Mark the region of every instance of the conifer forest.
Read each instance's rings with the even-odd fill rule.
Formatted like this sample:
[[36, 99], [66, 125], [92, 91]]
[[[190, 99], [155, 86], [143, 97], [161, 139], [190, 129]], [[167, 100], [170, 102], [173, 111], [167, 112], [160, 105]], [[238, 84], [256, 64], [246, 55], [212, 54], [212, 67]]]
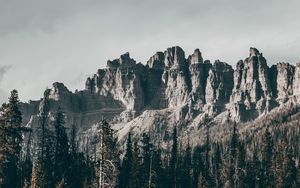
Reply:
[[300, 0], [89, 0], [0, 0], [0, 188], [300, 188]]
[[[1, 108], [0, 131], [0, 173], [0, 187], [33, 188], [57, 188], [66, 187], [70, 188], [107, 187], [134, 188], [160, 188], [191, 188], [220, 187], [237, 188], [276, 187], [280, 188], [289, 187], [300, 187], [299, 145], [300, 133], [299, 120], [292, 122], [287, 119], [281, 119], [276, 126], [267, 126], [263, 128], [262, 133], [253, 137], [241, 137], [239, 133], [239, 127], [237, 123], [228, 124], [231, 128], [230, 138], [224, 141], [211, 141], [209, 126], [206, 127], [205, 142], [201, 145], [182, 144], [178, 136], [178, 126], [174, 124], [169, 148], [163, 148], [150, 134], [144, 133], [141, 138], [135, 140], [130, 132], [122, 148], [118, 144], [114, 132], [104, 118], [101, 123], [100, 139], [93, 157], [79, 151], [76, 140], [76, 133], [73, 126], [72, 130], [66, 131], [63, 109], [58, 108], [52, 120], [48, 118], [49, 109], [47, 100], [43, 100], [44, 105], [39, 114], [39, 125], [37, 135], [33, 140], [31, 129], [21, 126], [22, 115], [19, 109], [18, 91], [13, 90], [8, 102], [3, 104]], [[26, 140], [24, 134], [28, 135]], [[284, 126], [289, 122], [289, 126]]]

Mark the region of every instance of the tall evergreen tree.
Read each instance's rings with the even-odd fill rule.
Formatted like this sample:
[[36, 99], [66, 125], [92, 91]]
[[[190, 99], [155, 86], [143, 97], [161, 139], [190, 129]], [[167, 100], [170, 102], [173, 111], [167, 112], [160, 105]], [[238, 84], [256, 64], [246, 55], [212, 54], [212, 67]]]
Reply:
[[142, 141], [141, 139], [142, 146], [141, 144], [141, 149], [142, 165], [140, 169], [140, 173], [142, 185], [142, 187], [149, 187], [149, 182], [151, 185], [152, 175], [151, 169], [153, 153], [153, 146], [151, 142], [150, 143], [150, 138], [149, 134], [145, 133], [142, 136]]
[[5, 127], [5, 120], [3, 116], [4, 111], [5, 107], [5, 104], [3, 104], [0, 109], [0, 185], [1, 185], [0, 187], [5, 184], [6, 175], [5, 174], [4, 168], [7, 155], [7, 150], [5, 146], [6, 142], [5, 135], [6, 134]]
[[42, 188], [46, 187], [45, 185], [45, 181], [48, 181], [45, 178], [44, 173], [42, 168], [42, 164], [41, 160], [40, 162], [41, 158], [38, 158], [33, 164], [32, 173], [31, 177], [30, 188]]
[[210, 187], [214, 187], [215, 185], [215, 180], [213, 176], [212, 177], [211, 168], [211, 162], [210, 157], [211, 149], [210, 132], [210, 126], [208, 123], [206, 126], [206, 135], [205, 152], [205, 164], [204, 173], [203, 175], [206, 180], [208, 186]]
[[177, 186], [177, 174], [178, 156], [178, 150], [177, 133], [177, 129], [175, 125], [174, 124], [173, 131], [172, 142], [172, 146], [171, 157], [169, 166], [170, 170], [170, 184], [172, 188], [176, 188]]
[[218, 142], [216, 145], [216, 148], [214, 154], [214, 174], [216, 181], [216, 187], [222, 187], [223, 184], [221, 179], [222, 169], [222, 157], [220, 145]]
[[283, 180], [283, 186], [281, 187], [294, 187], [296, 188], [298, 186], [297, 179], [297, 170], [295, 161], [295, 157], [293, 152], [293, 148], [291, 146], [287, 146], [285, 150], [286, 155], [283, 162], [283, 175], [284, 173]]
[[130, 182], [130, 187], [133, 188], [137, 188], [141, 187], [142, 183], [140, 173], [142, 164], [141, 153], [140, 148], [137, 141], [136, 140], [133, 144], [132, 162], [132, 173], [131, 178], [132, 178]]
[[55, 130], [55, 147], [54, 168], [54, 174], [55, 184], [61, 183], [59, 184], [62, 186], [69, 184], [70, 184], [71, 179], [68, 178], [72, 178], [68, 176], [68, 175], [70, 168], [70, 160], [71, 160], [69, 152], [69, 146], [68, 137], [64, 126], [65, 122], [65, 118], [64, 114], [61, 109], [62, 108], [58, 108], [58, 111], [56, 112], [54, 122], [53, 122]]
[[247, 155], [246, 152], [245, 144], [243, 142], [239, 142], [238, 149], [237, 162], [236, 166], [237, 180], [237, 187], [242, 188], [242, 187], [246, 187], [246, 155]]
[[151, 187], [162, 188], [164, 188], [167, 183], [166, 180], [166, 171], [164, 168], [162, 160], [162, 153], [161, 148], [157, 147], [159, 148], [155, 147], [157, 148], [153, 149], [152, 165], [151, 170], [152, 168], [151, 179]]
[[207, 180], [209, 179], [210, 173], [210, 152], [211, 148], [210, 143], [210, 129], [208, 124], [206, 127], [206, 136], [205, 151], [205, 172], [204, 176], [206, 179]]
[[8, 104], [3, 105], [0, 111], [0, 137], [1, 135], [0, 142], [0, 170], [1, 168], [0, 177], [0, 187], [16, 187], [20, 183], [18, 173], [19, 172], [20, 156], [23, 138], [22, 139], [22, 134], [25, 128], [21, 126], [22, 121], [22, 117], [19, 108], [19, 102], [18, 93], [15, 89], [11, 93]]
[[269, 128], [268, 127], [265, 131], [263, 139], [263, 145], [262, 158], [262, 162], [263, 176], [262, 176], [265, 188], [266, 187], [273, 187], [273, 172], [272, 168], [273, 150], [273, 141], [272, 136], [269, 130]]
[[274, 175], [275, 186], [279, 188], [283, 187], [283, 183], [284, 175], [283, 168], [284, 154], [283, 150], [284, 151], [286, 146], [286, 142], [283, 140], [278, 143], [276, 149], [274, 153], [272, 164], [272, 168]]
[[202, 172], [199, 176], [197, 186], [197, 188], [208, 188], [209, 186], [205, 178], [202, 174]]
[[[261, 179], [260, 174], [261, 170], [260, 166], [260, 162], [258, 158], [257, 148], [255, 145], [253, 149], [252, 160], [250, 161], [248, 161], [246, 168], [247, 173], [246, 176], [246, 185], [250, 188], [256, 188], [258, 184], [258, 180], [260, 180]], [[261, 187], [260, 185], [259, 187]]]
[[229, 166], [227, 174], [227, 180], [230, 186], [235, 188], [237, 185], [238, 179], [236, 170], [237, 168], [237, 160], [238, 148], [239, 140], [236, 125], [236, 123], [234, 123], [231, 137], [229, 151]]
[[38, 114], [39, 120], [39, 125], [36, 130], [37, 138], [37, 145], [35, 149], [37, 153], [33, 164], [31, 183], [31, 188], [40, 188], [38, 187], [50, 188], [54, 187], [54, 183], [55, 184], [53, 175], [54, 169], [55, 144], [54, 139], [54, 135], [49, 126], [49, 117], [48, 119], [50, 106], [49, 95], [50, 90], [45, 90], [44, 97], [41, 102], [40, 107], [39, 116]]
[[132, 146], [131, 133], [129, 132], [126, 145], [126, 150], [122, 163], [120, 173], [120, 187], [123, 188], [130, 188], [131, 183], [130, 182], [132, 178], [132, 160], [133, 156]]
[[23, 159], [21, 167], [22, 167], [21, 172], [21, 178], [23, 187], [29, 187], [30, 185], [31, 176], [32, 172], [32, 165], [31, 150], [32, 132], [30, 132], [28, 136], [28, 139], [25, 148], [26, 149], [24, 155], [24, 159]]
[[83, 187], [85, 180], [86, 182], [86, 186], [88, 183], [88, 179], [93, 179], [92, 176], [94, 176], [93, 173], [93, 168], [90, 167], [91, 163], [88, 157], [85, 157], [82, 153], [78, 152], [78, 148], [76, 138], [76, 127], [73, 123], [71, 128], [70, 135], [70, 169], [68, 173], [67, 174], [67, 179], [72, 181], [68, 181], [68, 187], [75, 188], [79, 188]]
[[117, 141], [114, 135], [113, 129], [111, 127], [107, 122], [108, 121], [103, 120], [100, 124], [101, 128], [100, 135], [100, 142], [98, 148], [98, 149], [100, 153], [99, 159], [98, 178], [98, 187], [100, 188], [109, 187], [113, 187], [117, 186], [117, 181], [119, 165], [119, 158], [117, 146]]
[[[300, 186], [300, 165], [298, 162], [297, 173], [297, 184], [299, 188]], [[299, 159], [298, 158], [298, 160], [299, 160]]]
[[191, 164], [192, 160], [191, 153], [191, 147], [189, 141], [188, 142], [188, 143], [185, 151], [184, 151], [180, 166], [179, 179], [178, 177], [179, 183], [179, 187], [183, 187], [190, 188], [192, 185], [192, 168]]
[[198, 182], [200, 174], [202, 175], [204, 172], [204, 166], [202, 154], [202, 148], [200, 146], [196, 146], [194, 149], [192, 160], [193, 172], [193, 187], [197, 187], [198, 186]]

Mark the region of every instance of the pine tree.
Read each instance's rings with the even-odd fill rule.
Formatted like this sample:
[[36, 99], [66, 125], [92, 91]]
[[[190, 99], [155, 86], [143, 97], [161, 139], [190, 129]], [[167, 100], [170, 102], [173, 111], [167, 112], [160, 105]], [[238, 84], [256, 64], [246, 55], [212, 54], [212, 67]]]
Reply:
[[293, 153], [293, 149], [291, 146], [287, 146], [285, 150], [286, 151], [286, 155], [283, 162], [283, 174], [284, 174], [283, 178], [283, 182], [282, 187], [297, 187], [297, 170], [295, 161], [295, 157]]
[[98, 178], [98, 187], [100, 188], [109, 187], [113, 187], [117, 186], [117, 181], [119, 165], [119, 159], [117, 147], [117, 141], [115, 137], [114, 138], [114, 133], [107, 121], [103, 120], [100, 125], [101, 126], [100, 137], [100, 142], [98, 148], [98, 149], [100, 153], [99, 159]]
[[20, 181], [18, 176], [20, 161], [20, 156], [23, 138], [22, 139], [22, 134], [26, 129], [21, 126], [22, 120], [21, 113], [19, 109], [19, 103], [18, 92], [15, 90], [13, 90], [9, 99], [9, 103], [2, 106], [0, 113], [0, 137], [1, 135], [0, 144], [0, 170], [1, 168], [0, 177], [0, 187], [16, 187]]
[[178, 178], [180, 182], [179, 186], [182, 187], [190, 188], [192, 186], [191, 167], [192, 169], [191, 162], [192, 162], [191, 155], [191, 147], [189, 142], [188, 142], [186, 150], [184, 151], [184, 155], [182, 159], [180, 167], [180, 171], [179, 178]]
[[209, 186], [205, 178], [202, 174], [202, 172], [199, 176], [198, 181], [197, 188], [208, 188]]
[[203, 174], [204, 172], [204, 163], [203, 163], [201, 147], [200, 146], [196, 146], [194, 149], [192, 160], [193, 172], [193, 187], [197, 187], [198, 186], [198, 182], [200, 174]]
[[[261, 179], [260, 174], [261, 169], [260, 168], [260, 162], [258, 158], [257, 149], [257, 148], [255, 145], [253, 149], [252, 160], [247, 163], [246, 172], [247, 170], [246, 183], [245, 181], [246, 185], [250, 188], [254, 188], [257, 187], [257, 182]], [[261, 187], [260, 185], [259, 187]]]
[[239, 142], [238, 150], [237, 161], [237, 165], [236, 163], [237, 169], [236, 168], [237, 178], [237, 187], [243, 188], [241, 187], [246, 187], [246, 155], [247, 155], [246, 152], [245, 144], [241, 142]]
[[150, 141], [150, 136], [146, 133], [145, 132], [142, 136], [142, 141], [141, 139], [142, 146], [141, 144], [141, 149], [142, 165], [140, 169], [140, 173], [142, 185], [142, 187], [149, 187], [149, 184], [151, 184], [152, 176], [152, 165], [151, 167], [153, 160], [152, 162], [153, 152], [153, 146], [151, 142]]
[[42, 173], [44, 174], [45, 180], [45, 187], [48, 188], [53, 187], [55, 183], [54, 171], [55, 153], [55, 143], [54, 136], [52, 131], [48, 129], [46, 129], [46, 133], [45, 135], [46, 139], [45, 146], [45, 154], [44, 158], [42, 162], [42, 169], [43, 169]]
[[167, 186], [166, 179], [166, 172], [164, 168], [163, 169], [162, 156], [162, 152], [160, 148], [158, 147], [157, 147], [153, 150], [152, 165], [152, 172], [151, 176], [152, 182], [151, 187], [160, 188], [164, 188], [166, 184]]
[[215, 185], [215, 180], [212, 176], [211, 171], [211, 165], [210, 154], [211, 150], [210, 135], [210, 128], [209, 123], [206, 127], [206, 135], [205, 152], [205, 164], [204, 173], [203, 175], [206, 180], [208, 186], [210, 187], [214, 187]]
[[49, 95], [50, 90], [46, 90], [44, 94], [44, 98], [42, 100], [40, 105], [39, 120], [39, 126], [36, 131], [37, 133], [37, 146], [35, 149], [37, 152], [32, 171], [31, 186], [33, 188], [43, 187], [46, 188], [52, 188], [55, 184], [53, 174], [54, 170], [55, 146], [54, 136], [53, 132], [49, 129], [49, 118], [48, 120], [50, 106]]
[[297, 173], [297, 186], [300, 187], [300, 165], [298, 162]]
[[207, 180], [209, 179], [210, 173], [210, 148], [211, 150], [210, 143], [210, 132], [209, 125], [207, 125], [206, 130], [206, 136], [205, 151], [205, 172], [204, 176], [206, 179]]
[[0, 187], [2, 187], [5, 183], [7, 177], [6, 176], [4, 168], [6, 164], [5, 163], [7, 157], [7, 153], [6, 140], [5, 133], [6, 135], [6, 126], [5, 120], [3, 116], [4, 111], [5, 113], [5, 108], [6, 104], [3, 104], [0, 110]]
[[42, 100], [40, 105], [39, 116], [39, 126], [37, 130], [37, 134], [38, 140], [37, 146], [38, 156], [43, 160], [45, 159], [46, 145], [47, 145], [46, 143], [48, 139], [47, 136], [48, 136], [47, 134], [49, 131], [48, 122], [49, 124], [48, 119], [50, 107], [50, 102], [48, 97], [50, 91], [48, 90], [46, 90], [44, 94], [44, 98]]
[[64, 114], [61, 109], [62, 108], [59, 108], [55, 115], [55, 118], [53, 124], [54, 124], [55, 132], [55, 147], [54, 168], [54, 174], [55, 184], [60, 183], [62, 187], [64, 185], [70, 184], [71, 179], [68, 178], [72, 178], [68, 176], [68, 175], [70, 168], [70, 160], [71, 160], [69, 152], [69, 146], [68, 139], [64, 125], [65, 123], [65, 118]]
[[6, 177], [7, 179], [5, 172], [6, 159], [8, 157], [8, 153], [6, 145], [7, 140], [6, 139], [6, 121], [3, 115], [5, 111], [6, 104], [3, 104], [1, 108], [0, 109], [0, 187], [2, 187], [6, 182]]
[[132, 173], [131, 178], [132, 178], [130, 182], [130, 187], [133, 188], [140, 188], [142, 184], [140, 173], [141, 172], [142, 162], [140, 154], [140, 148], [137, 141], [135, 142], [134, 142], [133, 146], [132, 163]]
[[272, 167], [273, 149], [273, 142], [271, 134], [269, 131], [269, 128], [267, 128], [264, 134], [263, 141], [262, 161], [263, 174], [263, 178], [264, 186], [267, 187], [272, 187], [273, 185], [273, 174]]
[[32, 172], [32, 166], [31, 151], [31, 150], [32, 132], [30, 132], [28, 136], [28, 138], [27, 143], [25, 147], [26, 151], [25, 152], [23, 162], [22, 160], [21, 178], [23, 182], [23, 187], [29, 187], [30, 185], [31, 176]]
[[96, 176], [97, 176], [97, 172], [95, 170], [95, 166], [97, 166], [97, 163], [90, 159], [92, 158], [87, 155], [82, 154], [84, 153], [78, 153], [78, 168], [81, 169], [77, 172], [80, 172], [73, 177], [79, 177], [79, 184], [74, 184], [76, 182], [73, 182], [73, 184], [74, 185], [69, 187], [79, 188], [83, 187], [86, 188], [95, 187], [99, 187], [98, 182]]
[[284, 154], [283, 151], [284, 151], [286, 146], [286, 143], [283, 139], [277, 146], [277, 148], [274, 154], [272, 166], [272, 168], [274, 175], [275, 186], [279, 188], [281, 188], [283, 185], [284, 174], [283, 169]]
[[227, 173], [227, 179], [232, 187], [237, 187], [237, 183], [238, 179], [236, 170], [237, 168], [237, 160], [238, 148], [239, 140], [236, 125], [236, 123], [234, 123], [233, 128], [230, 144], [229, 153], [229, 168]]
[[214, 157], [214, 167], [216, 182], [216, 187], [222, 187], [221, 173], [222, 169], [222, 157], [220, 145], [218, 142], [216, 145], [216, 149], [214, 153], [215, 154]]
[[171, 187], [176, 188], [177, 186], [177, 174], [178, 156], [178, 150], [177, 133], [177, 129], [175, 125], [173, 128], [172, 145], [173, 143], [172, 147], [170, 163], [170, 183]]
[[120, 187], [123, 188], [129, 188], [131, 184], [130, 182], [132, 178], [132, 157], [133, 159], [132, 154], [133, 156], [132, 146], [131, 133], [129, 132], [126, 145], [126, 149], [125, 156], [124, 156], [120, 172]]
[[41, 159], [37, 159], [35, 163], [33, 165], [32, 173], [31, 177], [30, 188], [41, 188], [45, 187], [45, 181], [46, 181], [43, 170], [41, 164], [43, 163], [39, 161]]
[[67, 173], [67, 178], [69, 187], [74, 188], [79, 188], [84, 187], [84, 182], [85, 180], [87, 185], [87, 179], [91, 178], [93, 171], [94, 168], [89, 168], [90, 163], [89, 158], [85, 158], [83, 154], [78, 152], [78, 150], [76, 140], [76, 128], [75, 124], [72, 124], [70, 134], [70, 169]]

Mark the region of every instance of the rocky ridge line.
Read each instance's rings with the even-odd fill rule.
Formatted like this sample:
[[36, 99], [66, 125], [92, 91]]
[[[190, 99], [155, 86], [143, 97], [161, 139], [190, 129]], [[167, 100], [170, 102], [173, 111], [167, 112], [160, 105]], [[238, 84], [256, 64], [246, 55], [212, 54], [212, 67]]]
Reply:
[[[85, 90], [72, 93], [61, 83], [54, 83], [49, 92], [50, 106], [52, 111], [56, 110], [59, 106], [63, 108], [67, 117], [67, 127], [75, 123], [80, 133], [87, 131], [104, 117], [110, 121], [121, 135], [125, 135], [129, 131], [134, 129], [145, 130], [146, 124], [159, 126], [170, 125], [176, 123], [186, 124], [187, 127], [198, 126], [204, 118], [215, 119], [228, 119], [238, 122], [245, 122], [269, 113], [273, 109], [289, 102], [298, 102], [300, 94], [300, 64], [293, 65], [286, 63], [279, 63], [268, 67], [266, 58], [255, 48], [250, 48], [249, 56], [243, 60], [238, 61], [235, 68], [228, 64], [218, 60], [212, 63], [208, 60], [204, 60], [199, 48], [186, 58], [185, 53], [179, 46], [169, 48], [163, 52], [156, 52], [145, 64], [137, 63], [127, 52], [117, 59], [107, 61], [107, 68], [99, 69], [95, 75], [87, 79]], [[24, 116], [24, 123], [32, 127], [37, 126], [37, 115], [42, 101], [33, 101], [22, 104], [21, 108]]]

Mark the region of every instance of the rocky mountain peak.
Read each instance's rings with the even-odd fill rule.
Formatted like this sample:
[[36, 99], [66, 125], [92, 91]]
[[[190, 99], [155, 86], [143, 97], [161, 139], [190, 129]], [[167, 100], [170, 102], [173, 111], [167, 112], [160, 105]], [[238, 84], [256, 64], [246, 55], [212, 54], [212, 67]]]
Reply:
[[130, 58], [130, 56], [129, 52], [126, 53], [120, 56], [119, 61], [120, 65], [123, 67], [131, 67], [135, 65], [136, 64], [135, 60]]
[[180, 46], [177, 46], [169, 48], [164, 52], [165, 59], [165, 63], [166, 67], [171, 68], [177, 68], [186, 67], [186, 64], [185, 53], [182, 48], [178, 47]]
[[250, 47], [249, 57], [255, 56], [259, 56], [260, 54], [259, 50], [253, 47]]
[[164, 53], [162, 52], [158, 52], [150, 58], [147, 62], [148, 67], [152, 69], [156, 69], [163, 70], [165, 66], [164, 61]]
[[49, 96], [48, 96], [49, 98], [54, 100], [58, 100], [62, 98], [67, 95], [71, 94], [71, 93], [68, 89], [64, 84], [59, 82], [54, 82], [56, 83], [53, 83], [52, 87], [49, 92]]
[[283, 101], [285, 102], [289, 96], [293, 94], [293, 84], [294, 80], [295, 66], [292, 65], [288, 63], [277, 63], [276, 65], [272, 65], [270, 69], [270, 81], [272, 89], [273, 96], [279, 101], [281, 102]]
[[120, 68], [118, 67], [125, 68], [134, 67], [136, 65], [136, 61], [134, 59], [130, 58], [130, 56], [129, 52], [125, 52], [127, 53], [121, 55], [118, 59], [110, 60], [107, 61], [107, 68], [114, 69]]
[[203, 60], [202, 55], [199, 49], [197, 49], [199, 48], [195, 49], [193, 54], [189, 56], [190, 61], [192, 64], [199, 63], [203, 63]]
[[[76, 123], [86, 130], [99, 120], [103, 115], [121, 130], [126, 132], [132, 129], [124, 125], [134, 126], [148, 124], [155, 125], [163, 119], [170, 123], [180, 122], [186, 124], [187, 127], [201, 124], [203, 117], [207, 117], [213, 120], [222, 117], [222, 119], [228, 118], [238, 122], [243, 122], [255, 119], [290, 101], [295, 102], [300, 101], [300, 63], [295, 66], [287, 63], [279, 63], [269, 67], [266, 60], [258, 49], [251, 47], [248, 58], [238, 61], [235, 68], [219, 59], [212, 63], [208, 60], [203, 61], [202, 53], [197, 48], [187, 59], [182, 48], [175, 46], [167, 49], [163, 52], [158, 52], [148, 59], [147, 64], [138, 63], [126, 53], [115, 59], [107, 61], [107, 68], [99, 69], [93, 77], [87, 78], [85, 90], [74, 93], [70, 92], [62, 83], [54, 83], [52, 88], [47, 90], [51, 103], [52, 108], [63, 107], [69, 117], [68, 124]], [[31, 115], [37, 114], [39, 105], [44, 101], [37, 101], [33, 103], [26, 104], [22, 107], [24, 118], [28, 122]]]
[[229, 101], [233, 86], [233, 71], [232, 67], [228, 64], [227, 63], [216, 60], [212, 66], [209, 72], [208, 79], [207, 77], [206, 95], [206, 99], [207, 103], [214, 104], [223, 105]]

